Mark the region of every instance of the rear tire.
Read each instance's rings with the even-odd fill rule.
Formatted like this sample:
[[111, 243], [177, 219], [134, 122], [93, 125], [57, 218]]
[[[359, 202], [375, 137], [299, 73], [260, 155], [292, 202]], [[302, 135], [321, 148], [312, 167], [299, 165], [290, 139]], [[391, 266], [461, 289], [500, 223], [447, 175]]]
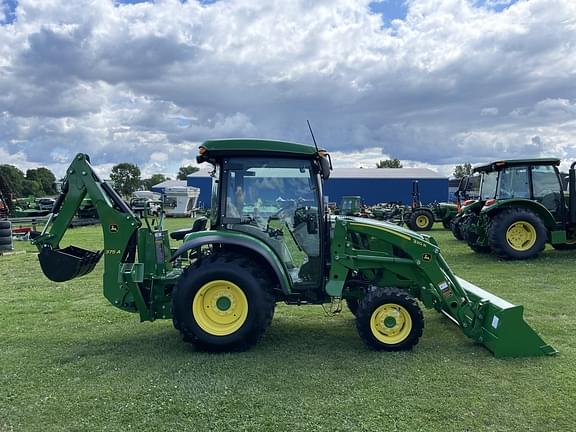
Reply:
[[0, 229], [6, 229], [11, 228], [11, 222], [9, 221], [0, 221]]
[[359, 302], [359, 299], [355, 298], [346, 298], [346, 302], [347, 306], [351, 313], [355, 316], [357, 315], [358, 306]]
[[0, 245], [8, 245], [12, 244], [12, 238], [10, 237], [0, 237]]
[[183, 273], [173, 293], [172, 308], [174, 327], [180, 331], [184, 339], [193, 343], [201, 350], [212, 352], [244, 351], [256, 344], [263, 336], [273, 317], [275, 305], [274, 297], [268, 289], [274, 285], [254, 262], [247, 258], [234, 253], [221, 253], [198, 261]]
[[375, 350], [390, 351], [408, 350], [417, 344], [423, 332], [424, 320], [422, 312], [415, 299], [403, 290], [396, 288], [381, 288], [369, 292], [364, 298], [360, 300], [358, 305], [356, 322], [358, 333], [368, 347]]
[[529, 210], [517, 208], [517, 209], [512, 208], [503, 211], [494, 216], [488, 233], [488, 237], [491, 248], [498, 257], [509, 260], [522, 260], [535, 258], [544, 249], [547, 238], [547, 231], [543, 222], [536, 214]]
[[434, 216], [431, 211], [423, 210], [417, 210], [411, 214], [409, 221], [409, 227], [414, 231], [428, 231], [432, 228], [434, 221]]

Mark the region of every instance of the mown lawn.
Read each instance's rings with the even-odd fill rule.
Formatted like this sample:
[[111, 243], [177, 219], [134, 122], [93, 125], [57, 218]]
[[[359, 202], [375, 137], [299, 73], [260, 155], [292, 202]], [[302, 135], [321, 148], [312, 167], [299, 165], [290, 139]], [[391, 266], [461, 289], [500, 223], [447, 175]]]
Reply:
[[[527, 262], [504, 262], [474, 253], [438, 226], [432, 231], [454, 271], [460, 276], [512, 302], [525, 305], [526, 320], [561, 354], [555, 357], [497, 360], [485, 348], [472, 344], [452, 323], [434, 311], [425, 311], [426, 326], [422, 340], [412, 352], [377, 353], [367, 350], [357, 335], [352, 314], [347, 311], [335, 317], [326, 317], [319, 306], [278, 306], [272, 325], [262, 342], [247, 353], [215, 355], [198, 352], [181, 340], [169, 321], [140, 324], [137, 316], [120, 311], [107, 303], [101, 293], [101, 264], [89, 275], [59, 285], [43, 278], [31, 245], [17, 244], [26, 254], [0, 257], [0, 431], [160, 431], [169, 430], [228, 431], [342, 431], [576, 431], [576, 289], [574, 279], [576, 252], [560, 252], [547, 248], [538, 260]], [[98, 226], [69, 230], [69, 242], [97, 249], [101, 236]], [[169, 220], [171, 229], [189, 222], [181, 220]]]

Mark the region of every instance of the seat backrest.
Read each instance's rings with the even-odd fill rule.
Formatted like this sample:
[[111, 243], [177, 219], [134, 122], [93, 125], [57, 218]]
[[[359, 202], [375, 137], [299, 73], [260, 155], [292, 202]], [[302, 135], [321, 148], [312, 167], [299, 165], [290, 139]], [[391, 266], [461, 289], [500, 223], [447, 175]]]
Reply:
[[205, 217], [200, 217], [195, 220], [192, 227], [192, 232], [196, 232], [205, 230], [207, 225], [207, 218]]

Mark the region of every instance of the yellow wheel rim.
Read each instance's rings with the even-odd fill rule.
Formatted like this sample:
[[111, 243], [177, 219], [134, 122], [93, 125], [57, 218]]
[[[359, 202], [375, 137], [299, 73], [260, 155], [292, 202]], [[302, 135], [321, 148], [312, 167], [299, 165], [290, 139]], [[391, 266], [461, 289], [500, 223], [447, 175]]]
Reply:
[[416, 218], [416, 223], [417, 227], [421, 228], [425, 228], [427, 227], [429, 223], [429, 219], [428, 217], [424, 215], [421, 215]]
[[404, 307], [397, 304], [389, 303], [380, 306], [376, 308], [371, 317], [370, 322], [370, 326], [372, 333], [376, 339], [385, 344], [393, 345], [400, 343], [406, 339], [410, 333], [412, 328], [412, 320], [410, 314]]
[[506, 240], [510, 247], [517, 251], [526, 251], [532, 248], [536, 242], [537, 236], [535, 228], [531, 223], [524, 221], [517, 221], [508, 227], [506, 234]]
[[229, 281], [223, 280], [216, 280], [207, 283], [200, 288], [193, 299], [192, 310], [193, 316], [200, 328], [211, 335], [220, 336], [227, 336], [239, 330], [246, 321], [248, 314], [248, 302], [245, 294], [239, 286]]

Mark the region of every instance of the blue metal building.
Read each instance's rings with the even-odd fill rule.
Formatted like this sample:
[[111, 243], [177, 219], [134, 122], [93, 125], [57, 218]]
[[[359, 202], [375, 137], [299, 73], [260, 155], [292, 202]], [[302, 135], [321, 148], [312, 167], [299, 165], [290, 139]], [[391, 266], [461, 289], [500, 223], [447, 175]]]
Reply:
[[200, 192], [198, 200], [198, 207], [205, 208], [210, 208], [210, 203], [212, 183], [212, 178], [207, 170], [202, 170], [202, 169], [192, 174], [187, 176], [187, 186], [195, 187], [200, 189]]
[[[357, 168], [335, 168], [325, 186], [324, 194], [330, 202], [340, 203], [342, 196], [351, 195], [361, 196], [365, 204], [370, 205], [385, 202], [402, 202], [410, 205], [412, 197], [412, 184], [416, 179], [419, 183], [422, 204], [427, 204], [435, 201], [442, 202], [448, 200], [448, 178], [443, 176], [432, 170], [424, 168], [384, 168], [380, 169], [372, 168], [365, 169]], [[199, 206], [210, 207], [210, 201], [212, 180], [207, 171], [202, 170], [187, 176], [187, 185], [200, 188]]]
[[432, 170], [425, 168], [369, 168], [365, 169], [359, 168], [336, 168], [325, 185], [324, 195], [328, 196], [328, 201], [340, 203], [342, 196], [351, 195], [361, 196], [364, 204], [371, 205], [384, 202], [401, 202], [411, 205], [413, 182], [418, 180], [422, 204], [427, 204], [435, 201], [444, 202], [448, 199], [448, 178]]

